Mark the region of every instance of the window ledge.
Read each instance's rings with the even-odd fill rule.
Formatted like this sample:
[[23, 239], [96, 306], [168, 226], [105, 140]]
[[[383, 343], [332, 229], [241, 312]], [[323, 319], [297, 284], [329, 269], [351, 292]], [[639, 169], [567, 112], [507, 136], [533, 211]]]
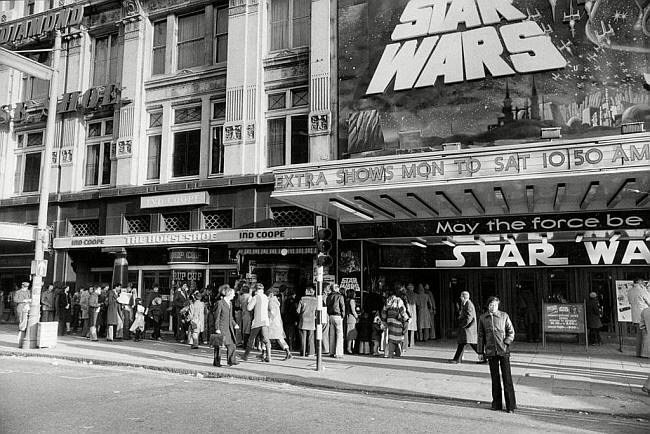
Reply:
[[190, 81], [194, 81], [198, 79], [211, 77], [215, 75], [225, 75], [227, 68], [227, 62], [222, 62], [214, 65], [190, 68], [185, 70], [163, 75], [157, 75], [152, 77], [145, 81], [145, 89], [147, 89], [183, 83]]
[[310, 47], [303, 47], [302, 48], [290, 49], [286, 49], [269, 52], [263, 60], [263, 64], [265, 68], [280, 68], [298, 62], [305, 62], [309, 60]]

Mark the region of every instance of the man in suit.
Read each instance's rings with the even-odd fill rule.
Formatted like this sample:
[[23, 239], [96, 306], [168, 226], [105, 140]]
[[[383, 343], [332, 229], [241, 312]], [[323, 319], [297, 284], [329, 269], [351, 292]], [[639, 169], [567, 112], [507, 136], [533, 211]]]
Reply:
[[650, 294], [646, 288], [642, 278], [636, 278], [634, 281], [633, 288], [628, 291], [628, 299], [631, 306], [631, 312], [632, 322], [636, 330], [636, 356], [641, 358], [643, 339], [642, 332], [639, 326], [641, 318], [641, 313], [645, 308], [650, 307]]
[[[235, 293], [233, 289], [227, 284], [219, 287], [219, 292], [222, 298], [217, 303], [215, 318], [215, 333], [222, 337], [222, 344], [226, 346], [227, 352], [227, 362], [230, 367], [238, 364], [236, 357], [236, 336], [235, 331], [240, 327], [235, 323], [232, 312], [232, 303]], [[221, 367], [220, 345], [216, 345], [214, 351], [214, 358], [213, 365], [217, 367]]]
[[309, 356], [316, 353], [315, 348], [315, 339], [314, 335], [317, 304], [317, 300], [314, 294], [314, 287], [307, 287], [305, 291], [305, 295], [301, 298], [297, 307], [297, 313], [299, 317], [298, 327], [300, 331], [301, 341], [301, 357]]
[[177, 342], [184, 342], [186, 338], [186, 327], [182, 320], [181, 315], [181, 311], [185, 306], [189, 305], [188, 285], [185, 282], [181, 287], [177, 289], [174, 295], [173, 301], [174, 313], [175, 324], [174, 325], [174, 330]]
[[[458, 335], [457, 339], [458, 345], [455, 355], [449, 362], [455, 364], [462, 363], [464, 349], [467, 344], [470, 344], [474, 351], [478, 354], [477, 343], [477, 323], [475, 307], [470, 299], [470, 295], [468, 291], [463, 291], [460, 296], [460, 307], [457, 320], [458, 328]], [[484, 363], [481, 357], [479, 357], [479, 363]]]

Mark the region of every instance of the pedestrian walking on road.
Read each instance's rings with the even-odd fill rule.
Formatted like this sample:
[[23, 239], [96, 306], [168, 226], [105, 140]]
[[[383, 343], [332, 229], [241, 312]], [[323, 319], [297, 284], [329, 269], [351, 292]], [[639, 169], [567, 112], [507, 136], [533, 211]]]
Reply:
[[288, 360], [292, 358], [289, 345], [286, 341], [286, 337], [281, 316], [281, 310], [280, 301], [277, 296], [278, 292], [278, 288], [272, 287], [267, 292], [269, 314], [268, 312], [269, 320], [269, 332], [268, 337], [270, 341], [276, 341], [281, 348], [285, 353], [285, 360]]
[[636, 330], [636, 344], [635, 353], [637, 357], [640, 357], [643, 350], [643, 335], [640, 329], [641, 313], [643, 310], [650, 306], [650, 294], [648, 291], [642, 278], [636, 278], [634, 281], [633, 288], [628, 291], [628, 299], [631, 306], [631, 318]]
[[394, 293], [390, 293], [382, 311], [382, 319], [386, 325], [386, 329], [388, 338], [386, 357], [401, 357], [402, 353], [402, 346], [404, 338], [404, 333], [407, 329], [408, 325], [408, 316], [403, 300]]
[[[507, 313], [499, 311], [499, 299], [495, 296], [488, 298], [488, 312], [479, 317], [478, 338], [479, 353], [484, 355], [489, 364], [492, 384], [492, 410], [503, 410], [502, 389], [505, 395], [506, 411], [511, 414], [517, 408], [514, 388], [512, 379], [510, 363], [510, 346], [514, 340], [515, 332], [511, 321]], [[503, 380], [503, 390], [499, 371], [500, 367]]]
[[587, 325], [589, 333], [588, 339], [590, 345], [602, 345], [600, 333], [600, 328], [602, 327], [601, 314], [601, 309], [595, 292], [591, 292], [589, 295], [589, 299], [586, 304], [587, 316]]
[[203, 332], [204, 328], [205, 314], [205, 306], [201, 299], [201, 294], [197, 289], [192, 296], [192, 302], [189, 306], [189, 323], [188, 327], [189, 343], [191, 349], [199, 349], [199, 334]]
[[227, 365], [232, 366], [237, 365], [236, 354], [236, 331], [239, 327], [233, 318], [232, 309], [232, 301], [235, 295], [235, 291], [227, 284], [219, 287], [220, 299], [217, 303], [215, 317], [215, 332], [216, 338], [211, 340], [211, 344], [214, 348], [214, 355], [213, 366], [221, 367], [221, 346], [225, 345], [227, 353]]
[[465, 345], [469, 344], [478, 355], [479, 353], [479, 364], [484, 362], [477, 348], [477, 319], [474, 305], [470, 299], [470, 295], [468, 291], [463, 291], [460, 296], [460, 308], [457, 319], [458, 331], [458, 335], [457, 340], [458, 344], [456, 352], [453, 358], [448, 362], [457, 364], [462, 362]]
[[345, 313], [345, 301], [343, 295], [341, 294], [339, 285], [334, 283], [330, 285], [332, 291], [327, 298], [327, 311], [329, 318], [329, 343], [330, 356], [336, 358], [342, 358], [343, 356], [344, 333], [343, 326], [343, 316]]
[[305, 289], [305, 294], [300, 300], [297, 307], [297, 312], [299, 319], [298, 323], [301, 339], [301, 351], [300, 355], [303, 357], [307, 357], [316, 353], [315, 346], [315, 325], [317, 305], [317, 300], [314, 294], [315, 292], [313, 287], [309, 286]]
[[28, 323], [28, 318], [31, 301], [31, 293], [29, 289], [29, 282], [22, 282], [21, 287], [14, 292], [13, 297], [13, 302], [16, 303], [16, 317], [18, 321], [18, 327], [19, 331], [18, 336], [18, 346], [22, 347]]
[[269, 317], [268, 313], [269, 307], [269, 302], [268, 298], [264, 293], [264, 285], [260, 283], [255, 283], [255, 293], [248, 302], [247, 310], [253, 312], [253, 318], [251, 326], [251, 333], [248, 339], [245, 352], [241, 359], [246, 361], [252, 349], [258, 334], [264, 346], [262, 353], [262, 360], [269, 363], [271, 359], [271, 346], [269, 338]]

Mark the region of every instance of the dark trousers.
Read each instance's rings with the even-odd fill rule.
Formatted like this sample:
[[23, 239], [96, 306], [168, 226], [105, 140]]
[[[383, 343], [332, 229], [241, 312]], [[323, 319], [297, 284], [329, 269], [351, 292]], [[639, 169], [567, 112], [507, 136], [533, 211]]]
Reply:
[[[459, 343], [455, 354], [453, 358], [453, 360], [460, 361], [458, 362], [462, 361], [462, 359], [465, 347], [467, 344], [463, 343]], [[477, 344], [469, 344], [476, 353], [478, 354]]]
[[505, 397], [506, 409], [509, 410], [513, 410], [517, 408], [516, 404], [515, 393], [511, 375], [510, 360], [509, 356], [489, 356], [488, 359], [490, 370], [492, 385], [492, 395], [493, 399], [491, 407], [501, 409], [502, 407], [502, 394], [501, 377], [499, 371], [499, 364], [503, 381], [503, 389]]
[[176, 337], [176, 340], [183, 341], [187, 338], [186, 327], [182, 320], [180, 312], [181, 308], [177, 308], [174, 316], [175, 322], [174, 328]]
[[536, 322], [528, 322], [526, 325], [526, 333], [528, 342], [534, 342], [539, 340], [539, 324]]
[[155, 319], [150, 320], [152, 321], [153, 328], [152, 339], [156, 339], [160, 338], [160, 324], [159, 320]]
[[602, 343], [600, 333], [600, 329], [598, 328], [589, 328], [589, 344], [600, 344]]
[[52, 310], [43, 310], [42, 312], [42, 316], [41, 321], [44, 322], [50, 322], [54, 321], [54, 313], [56, 313]]
[[315, 330], [306, 330], [300, 329], [301, 341], [301, 356], [311, 355], [316, 353], [315, 348], [315, 339], [314, 334]]
[[271, 350], [271, 344], [268, 335], [269, 329], [267, 325], [263, 327], [257, 327], [251, 329], [251, 333], [247, 342], [246, 351], [246, 356], [249, 354], [253, 347], [255, 340], [259, 335], [262, 342], [266, 351], [267, 356], [270, 360]]

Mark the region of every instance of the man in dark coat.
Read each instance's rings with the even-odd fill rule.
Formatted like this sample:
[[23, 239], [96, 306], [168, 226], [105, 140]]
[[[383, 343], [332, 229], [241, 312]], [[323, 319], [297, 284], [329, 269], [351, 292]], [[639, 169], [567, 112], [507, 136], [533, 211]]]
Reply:
[[186, 338], [186, 326], [183, 322], [181, 316], [181, 310], [186, 306], [190, 304], [189, 300], [188, 289], [187, 284], [183, 284], [181, 287], [176, 290], [174, 296], [173, 301], [174, 315], [173, 317], [175, 321], [174, 328], [175, 335], [178, 342], [183, 342]]
[[117, 301], [118, 294], [121, 290], [121, 284], [116, 282], [113, 289], [109, 288], [106, 294], [105, 304], [106, 306], [106, 318], [107, 332], [106, 341], [113, 341], [114, 335], [118, 326], [122, 324], [122, 312]]
[[[474, 306], [470, 299], [470, 295], [467, 291], [463, 291], [460, 296], [460, 307], [457, 320], [458, 328], [458, 339], [457, 337], [458, 346], [455, 355], [449, 362], [455, 364], [462, 363], [464, 349], [467, 344], [470, 344], [474, 351], [478, 354], [477, 343], [477, 324], [475, 307]], [[484, 363], [482, 359], [479, 356], [479, 363]]]
[[587, 325], [589, 332], [589, 345], [601, 345], [600, 328], [602, 328], [601, 313], [600, 306], [598, 302], [597, 295], [595, 292], [591, 292], [589, 296], [591, 298], [587, 301], [586, 306]]
[[301, 298], [296, 311], [299, 317], [298, 326], [301, 338], [301, 356], [304, 357], [315, 353], [315, 339], [314, 335], [317, 304], [317, 300], [314, 296], [314, 287], [307, 287], [305, 291], [305, 295]]
[[221, 361], [220, 346], [225, 344], [227, 351], [227, 362], [229, 366], [237, 365], [236, 354], [236, 337], [235, 330], [240, 327], [235, 323], [232, 312], [232, 301], [234, 297], [234, 290], [227, 285], [223, 285], [220, 289], [221, 299], [217, 302], [217, 306], [215, 316], [215, 333], [221, 337], [222, 342], [214, 347], [214, 358], [213, 365], [221, 368]]

